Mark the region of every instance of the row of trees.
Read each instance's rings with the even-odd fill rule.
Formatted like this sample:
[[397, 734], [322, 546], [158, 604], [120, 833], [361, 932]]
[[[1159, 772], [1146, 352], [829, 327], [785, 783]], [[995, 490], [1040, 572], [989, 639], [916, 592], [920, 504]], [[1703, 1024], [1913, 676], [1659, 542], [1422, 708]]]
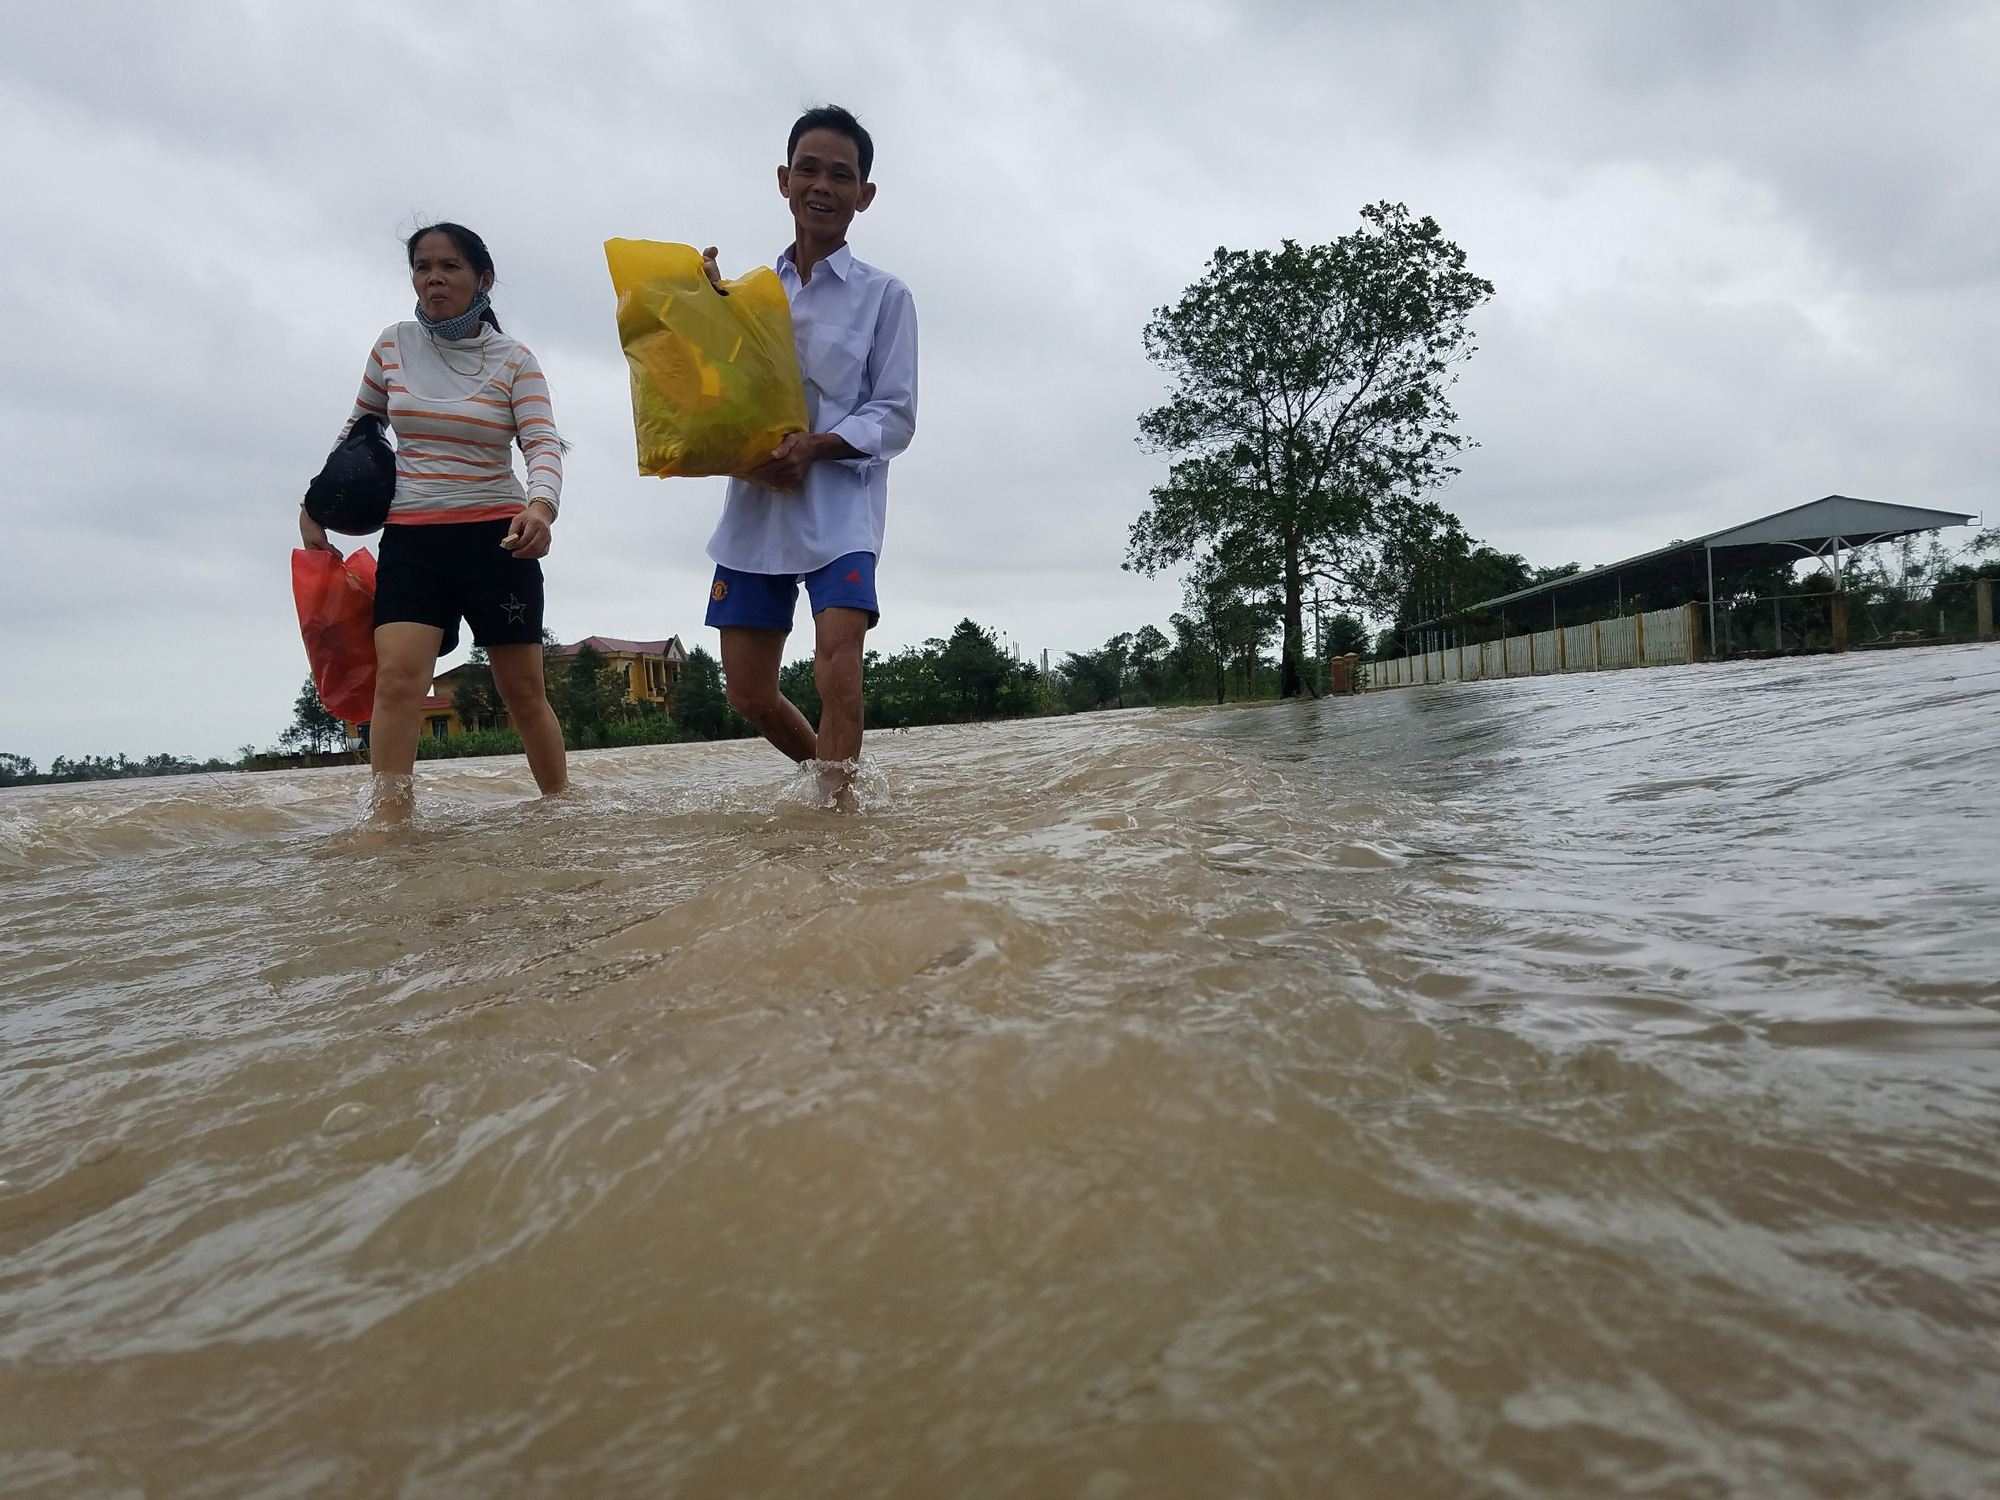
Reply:
[[[1019, 660], [1000, 646], [994, 633], [968, 618], [960, 621], [948, 638], [937, 638], [886, 656], [872, 650], [864, 656], [864, 723], [870, 730], [1031, 716], [1051, 711], [1048, 687], [1036, 665]], [[817, 721], [821, 704], [810, 658], [785, 665], [780, 676], [781, 688], [810, 720]]]
[[[544, 633], [544, 663], [546, 693], [572, 747], [594, 744], [639, 742], [630, 731], [656, 718], [663, 739], [688, 737], [674, 731], [656, 705], [628, 702], [625, 675], [587, 643], [573, 655], [563, 656], [553, 635]], [[455, 738], [469, 743], [448, 747], [460, 753], [519, 750], [518, 736], [504, 727], [505, 708], [484, 649], [474, 648], [469, 661], [459, 670], [452, 694], [453, 709], [466, 733]], [[292, 721], [279, 737], [284, 750], [322, 752], [337, 748], [344, 742], [344, 723], [325, 709], [309, 676], [295, 699]], [[419, 749], [436, 752], [439, 743], [425, 740]]]
[[[1047, 712], [1051, 703], [1038, 670], [1001, 649], [993, 632], [966, 618], [949, 635], [888, 655], [870, 650], [864, 657], [864, 708], [866, 728], [879, 729], [1024, 716]], [[593, 738], [592, 726], [640, 722], [649, 717], [662, 720], [660, 738], [711, 740], [752, 736], [754, 729], [728, 705], [720, 662], [702, 646], [691, 650], [673, 689], [670, 713], [625, 701], [624, 679], [587, 646], [550, 677], [551, 701], [577, 743], [638, 742], [613, 731], [608, 739]], [[780, 673], [781, 690], [815, 723], [822, 708], [810, 657], [787, 664]]]
[[[864, 700], [867, 727], [875, 729], [1031, 715], [1049, 711], [1054, 704], [1037, 670], [1002, 650], [993, 633], [967, 618], [950, 635], [887, 656], [871, 651], [865, 657]], [[671, 694], [671, 707], [630, 699], [625, 675], [587, 643], [571, 655], [560, 655], [552, 635], [544, 643], [546, 693], [572, 748], [744, 737], [755, 732], [727, 703], [720, 662], [701, 646], [690, 652]], [[500, 727], [505, 709], [483, 652], [476, 650], [454, 686], [453, 709], [469, 733], [444, 741], [422, 740], [420, 749], [429, 753], [501, 753], [518, 750], [518, 736]], [[299, 697], [285, 743], [315, 749], [335, 741], [341, 725], [324, 712], [308, 680]], [[810, 720], [816, 721], [821, 707], [810, 658], [784, 667], [780, 685]]]
[[107, 756], [56, 757], [47, 772], [41, 772], [33, 759], [10, 753], [0, 753], [0, 787], [181, 775], [238, 769], [240, 763], [213, 758], [201, 761], [167, 754], [153, 755], [134, 760], [125, 755]]
[[[1266, 653], [1282, 630], [1282, 616], [1273, 601], [1243, 592], [1224, 590], [1197, 576], [1188, 583], [1188, 608], [1171, 616], [1172, 638], [1153, 625], [1113, 636], [1094, 652], [1070, 652], [1052, 673], [1054, 698], [1061, 710], [1082, 711], [1104, 708], [1275, 697], [1282, 689], [1282, 663]], [[1359, 618], [1343, 612], [1316, 622], [1316, 636], [1302, 662], [1308, 680], [1317, 679], [1328, 659], [1368, 651], [1368, 630]]]
[[[1198, 570], [1187, 586], [1188, 609], [1171, 617], [1172, 638], [1153, 624], [1114, 636], [1095, 651], [1071, 652], [1047, 674], [1003, 649], [994, 632], [966, 618], [947, 636], [890, 654], [869, 651], [864, 658], [865, 727], [874, 730], [1149, 705], [1275, 696], [1278, 685], [1268, 649], [1283, 622], [1273, 605]], [[671, 709], [628, 699], [625, 676], [588, 645], [569, 656], [558, 655], [551, 637], [544, 655], [548, 696], [572, 748], [747, 737], [755, 730], [728, 705], [720, 662], [701, 646], [691, 652], [673, 689]], [[468, 732], [446, 741], [421, 740], [426, 755], [518, 753], [518, 735], [500, 726], [505, 710], [483, 654], [476, 650], [455, 684], [453, 708]], [[283, 744], [298, 749], [324, 749], [339, 743], [341, 723], [324, 712], [309, 680], [302, 687]], [[1310, 655], [1321, 659], [1367, 649], [1367, 631], [1356, 617], [1343, 613], [1326, 620]], [[815, 723], [822, 708], [810, 657], [783, 667], [780, 688]]]

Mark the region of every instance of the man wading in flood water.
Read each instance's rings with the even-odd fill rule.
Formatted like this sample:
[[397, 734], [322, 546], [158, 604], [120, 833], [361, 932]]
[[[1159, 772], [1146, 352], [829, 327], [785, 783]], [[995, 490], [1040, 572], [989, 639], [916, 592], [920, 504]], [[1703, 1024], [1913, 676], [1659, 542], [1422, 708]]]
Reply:
[[[793, 125], [776, 181], [794, 219], [794, 242], [775, 262], [790, 299], [811, 431], [785, 436], [770, 461], [728, 485], [723, 516], [707, 548], [717, 566], [705, 623], [719, 629], [728, 702], [794, 762], [817, 763], [822, 803], [849, 806], [863, 738], [863, 648], [866, 631], [880, 620], [874, 574], [885, 526], [887, 466], [912, 440], [916, 416], [917, 336], [913, 299], [903, 282], [855, 258], [845, 243], [850, 224], [874, 199], [872, 138], [848, 110], [828, 105], [808, 111]], [[815, 627], [814, 674], [823, 707], [817, 731], [779, 690], [779, 673], [801, 581], [806, 585]], [[704, 251], [706, 272], [719, 285], [716, 249]]]

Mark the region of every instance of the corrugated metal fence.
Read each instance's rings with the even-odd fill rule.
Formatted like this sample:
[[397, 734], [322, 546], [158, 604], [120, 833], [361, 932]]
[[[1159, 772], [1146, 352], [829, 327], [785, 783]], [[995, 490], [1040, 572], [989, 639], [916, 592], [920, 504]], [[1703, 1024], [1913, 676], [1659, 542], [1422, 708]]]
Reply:
[[1363, 664], [1366, 690], [1445, 682], [1681, 664], [1702, 659], [1701, 605], [1691, 604], [1677, 608], [1633, 615]]

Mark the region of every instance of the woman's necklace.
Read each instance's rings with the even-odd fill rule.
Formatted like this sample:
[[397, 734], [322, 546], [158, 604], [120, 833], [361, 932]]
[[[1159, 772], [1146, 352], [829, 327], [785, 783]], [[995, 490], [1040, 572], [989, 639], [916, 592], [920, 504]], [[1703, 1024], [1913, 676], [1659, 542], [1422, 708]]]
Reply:
[[482, 337], [479, 346], [479, 363], [476, 369], [468, 371], [460, 369], [451, 362], [435, 334], [431, 333], [429, 337], [442, 362], [454, 373], [467, 378], [483, 375], [486, 368], [487, 360], [486, 340]]

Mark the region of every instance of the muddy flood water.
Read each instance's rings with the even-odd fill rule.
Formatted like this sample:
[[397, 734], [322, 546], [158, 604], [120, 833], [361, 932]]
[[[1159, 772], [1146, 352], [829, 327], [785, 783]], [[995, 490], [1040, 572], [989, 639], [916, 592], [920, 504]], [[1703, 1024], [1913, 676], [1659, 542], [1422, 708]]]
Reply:
[[871, 737], [891, 805], [850, 817], [788, 803], [784, 763], [749, 742], [582, 754], [573, 795], [539, 805], [520, 761], [428, 763], [418, 830], [376, 846], [355, 831], [359, 771], [199, 777], [0, 792], [0, 1493], [42, 1497], [1225, 1497], [1986, 1496], [2000, 1479], [2000, 647], [1460, 685], [1254, 710], [1119, 713]]

